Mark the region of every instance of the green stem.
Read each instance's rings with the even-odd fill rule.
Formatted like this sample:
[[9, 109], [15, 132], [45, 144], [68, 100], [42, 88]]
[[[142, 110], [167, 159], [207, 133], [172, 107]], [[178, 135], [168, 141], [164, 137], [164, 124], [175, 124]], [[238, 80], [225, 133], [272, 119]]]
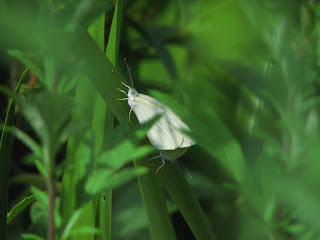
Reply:
[[48, 213], [49, 211], [48, 222], [48, 240], [55, 240], [55, 226], [54, 219], [55, 199], [55, 185], [54, 168], [55, 166], [54, 159], [52, 156], [50, 149], [48, 149], [45, 154], [46, 154], [45, 159], [48, 160], [44, 162], [48, 162], [48, 169], [47, 186], [49, 198], [49, 208]]
[[54, 180], [54, 176], [53, 174], [49, 174], [48, 179], [48, 185], [49, 203], [49, 212], [48, 231], [48, 239], [50, 240], [54, 240], [55, 238], [55, 233], [54, 214], [54, 203], [55, 197]]

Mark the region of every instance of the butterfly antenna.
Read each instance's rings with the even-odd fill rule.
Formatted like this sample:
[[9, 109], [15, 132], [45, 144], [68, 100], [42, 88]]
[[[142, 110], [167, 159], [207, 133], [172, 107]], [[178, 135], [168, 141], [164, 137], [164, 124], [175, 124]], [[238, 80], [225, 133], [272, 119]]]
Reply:
[[132, 78], [130, 69], [128, 65], [127, 60], [128, 59], [124, 58], [124, 61], [126, 65], [129, 75], [132, 86], [132, 89], [134, 87]]
[[112, 69], [112, 73], [116, 75], [120, 78], [121, 78], [120, 74], [116, 71]]
[[[115, 74], [121, 79], [122, 77], [119, 73], [114, 70], [112, 70], [112, 73]], [[122, 81], [120, 82], [126, 87], [130, 89], [131, 87], [126, 84]], [[119, 90], [118, 87], [117, 89]]]

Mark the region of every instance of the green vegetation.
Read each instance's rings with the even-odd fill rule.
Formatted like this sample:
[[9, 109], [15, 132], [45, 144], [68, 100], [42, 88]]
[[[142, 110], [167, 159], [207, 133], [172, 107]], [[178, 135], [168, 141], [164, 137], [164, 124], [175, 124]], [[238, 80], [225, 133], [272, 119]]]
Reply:
[[[41, 0], [0, 1], [0, 107], [1, 142], [0, 146], [0, 239], [21, 239], [105, 240], [118, 239], [204, 239], [254, 239], [297, 239], [307, 240], [320, 239], [320, 188], [320, 117], [320, 0], [201, 0], [152, 1], [142, 0]], [[129, 123], [129, 108], [127, 101], [118, 101], [125, 96], [117, 88], [128, 91], [120, 82], [131, 83], [123, 58], [127, 59], [137, 91], [154, 97], [174, 110], [191, 129], [191, 136], [198, 142], [176, 162], [166, 164], [156, 173], [162, 159], [147, 160], [160, 154], [145, 137], [147, 132], [157, 118], [139, 126], [133, 112]]]

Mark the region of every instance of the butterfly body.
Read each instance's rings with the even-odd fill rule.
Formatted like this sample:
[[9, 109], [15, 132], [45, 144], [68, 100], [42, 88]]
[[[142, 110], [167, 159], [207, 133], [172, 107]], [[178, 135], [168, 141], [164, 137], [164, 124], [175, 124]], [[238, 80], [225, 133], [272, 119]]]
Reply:
[[[157, 173], [165, 164], [164, 159], [171, 162], [174, 161], [184, 154], [196, 142], [185, 132], [190, 132], [189, 128], [171, 109], [154, 98], [150, 97], [150, 96], [138, 93], [134, 88], [129, 86], [122, 82], [123, 85], [128, 88], [128, 93], [120, 89], [117, 89], [127, 95], [127, 98], [119, 99], [120, 100], [128, 100], [128, 103], [131, 108], [129, 114], [129, 122], [130, 120], [130, 115], [133, 110], [140, 124], [147, 122], [160, 114], [160, 117], [147, 132], [147, 136], [153, 146], [160, 151], [160, 155], [153, 158], [162, 158], [162, 165], [157, 169]], [[129, 67], [125, 59], [124, 59], [127, 66], [132, 87], [133, 83]], [[188, 173], [190, 178], [191, 178], [190, 174]]]
[[[140, 123], [144, 123], [152, 119], [157, 115], [161, 115], [159, 119], [149, 130], [147, 133], [147, 135], [152, 145], [159, 150], [162, 151], [163, 158], [169, 160], [173, 160], [184, 154], [189, 147], [195, 144], [195, 143], [185, 132], [191, 131], [190, 130], [187, 125], [168, 107], [163, 104], [157, 100], [147, 95], [139, 94], [134, 88], [129, 88], [128, 95], [128, 103]], [[181, 152], [181, 154], [170, 154], [171, 151], [175, 151], [175, 153]], [[178, 151], [176, 150], [181, 149]]]

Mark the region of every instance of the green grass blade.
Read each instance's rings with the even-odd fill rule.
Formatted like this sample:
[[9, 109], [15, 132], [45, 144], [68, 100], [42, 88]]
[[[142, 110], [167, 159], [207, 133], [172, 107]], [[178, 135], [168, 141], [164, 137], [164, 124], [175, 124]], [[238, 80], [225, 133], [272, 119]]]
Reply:
[[[138, 177], [139, 185], [143, 200], [144, 205], [148, 216], [151, 235], [153, 239], [175, 239], [175, 235], [166, 204], [161, 187], [160, 186], [155, 178], [153, 173]], [[116, 7], [110, 32], [107, 50], [107, 56], [111, 62], [117, 67], [121, 33], [121, 28], [123, 15], [123, 11], [125, 3], [125, 1], [121, 0], [116, 2]], [[135, 166], [147, 166], [139, 161], [135, 161]]]
[[[8, 109], [3, 129], [1, 137], [0, 146], [0, 204], [0, 236], [5, 240], [7, 239], [7, 221], [8, 199], [9, 170], [11, 153], [12, 138], [12, 134], [6, 131], [5, 130], [6, 126], [12, 126], [14, 118], [15, 104], [11, 98], [9, 104]], [[21, 84], [24, 79], [28, 69], [26, 69], [23, 73], [14, 92], [14, 95], [18, 93], [20, 89]]]
[[[105, 136], [105, 132], [111, 132], [113, 128], [113, 124], [106, 124], [107, 118], [108, 117], [113, 119], [113, 115], [112, 112], [108, 111], [108, 107], [106, 103], [99, 93], [95, 101], [93, 121], [92, 124], [92, 130], [94, 134], [95, 142], [95, 147], [94, 152], [95, 160], [97, 160], [103, 149], [104, 138]], [[103, 220], [107, 216], [111, 215], [112, 201], [109, 201], [110, 205], [107, 208], [107, 212], [105, 212], [105, 203], [101, 201], [102, 196], [98, 196], [95, 202], [96, 213], [95, 220], [96, 218], [95, 226], [101, 228], [102, 234], [100, 235], [96, 235], [94, 239], [102, 239], [110, 234], [111, 239], [111, 220], [106, 222], [101, 221], [101, 217]], [[90, 25], [88, 29], [89, 33], [103, 52], [104, 49], [105, 23], [105, 18], [104, 14]]]
[[[72, 215], [75, 207], [76, 201], [76, 184], [75, 180], [77, 173], [77, 162], [75, 158], [76, 153], [79, 146], [84, 135], [84, 132], [78, 132], [69, 138], [67, 146], [66, 161], [66, 165], [65, 170], [63, 175], [61, 193], [61, 200], [60, 213], [62, 217], [63, 222], [64, 226]], [[76, 122], [80, 120], [90, 122], [92, 119], [92, 103], [91, 99], [95, 97], [94, 89], [90, 81], [86, 77], [82, 77], [79, 81], [79, 85], [77, 87], [74, 101], [78, 103], [73, 112], [72, 121]]]
[[[113, 18], [109, 35], [107, 48], [106, 51], [106, 56], [115, 67], [117, 67], [117, 62], [119, 51], [120, 41], [120, 37], [122, 21], [123, 11], [125, 4], [124, 0], [116, 1], [116, 5]], [[97, 201], [99, 203], [97, 209], [98, 223], [102, 231], [100, 236], [97, 237], [102, 240], [111, 240], [112, 218], [112, 188], [106, 193], [101, 195]], [[104, 140], [104, 133], [110, 134], [113, 130], [114, 115], [111, 110], [104, 101], [102, 97], [99, 95], [97, 100], [96, 107], [96, 112], [100, 116], [95, 116], [94, 121], [95, 123], [95, 118], [97, 122], [94, 126], [95, 132], [101, 136], [97, 135], [96, 136], [97, 143], [103, 144]], [[96, 147], [96, 157], [102, 150], [102, 145]], [[105, 131], [101, 131], [102, 128]], [[104, 30], [104, 26], [102, 29]], [[104, 38], [103, 41], [104, 44]]]
[[[151, 173], [138, 177], [139, 185], [145, 209], [147, 213], [149, 224], [150, 231], [152, 239], [156, 240], [169, 239], [176, 239], [174, 230], [167, 207], [166, 203], [161, 186], [155, 174], [155, 170], [151, 168]], [[146, 159], [139, 161], [135, 161], [135, 166], [140, 166], [149, 167]]]
[[[216, 239], [215, 235], [211, 227], [207, 218], [191, 188], [185, 177], [182, 172], [177, 163], [172, 164], [168, 164], [164, 165], [159, 173], [158, 173], [161, 178], [161, 180], [166, 189], [184, 218], [192, 231], [196, 239]], [[156, 171], [156, 167], [153, 162], [153, 170]]]
[[[99, 97], [95, 91], [91, 93], [94, 97], [91, 99], [97, 99], [89, 101], [94, 105], [92, 124], [92, 129], [94, 134], [95, 140], [95, 147], [94, 151], [95, 157], [97, 157], [102, 147], [104, 135], [104, 123], [106, 108], [106, 104], [100, 96]], [[84, 208], [82, 212], [80, 217], [81, 221], [77, 221], [70, 231], [74, 231], [75, 229], [90, 228], [94, 228], [96, 225], [96, 213], [97, 205], [95, 201], [89, 203], [89, 207]], [[103, 13], [101, 16], [94, 21], [92, 23], [88, 28], [89, 33], [101, 50], [105, 49], [104, 48], [104, 26], [105, 18]], [[95, 239], [95, 235], [96, 234], [92, 233], [85, 236], [72, 236], [69, 238], [76, 239], [82, 238], [87, 239]], [[84, 88], [83, 91], [87, 91]]]
[[111, 63], [116, 67], [117, 67], [118, 61], [120, 42], [121, 36], [121, 29], [124, 12], [125, 2], [125, 0], [120, 0], [116, 2], [116, 5], [114, 13], [111, 27], [108, 42], [106, 53], [107, 56]]
[[[95, 154], [96, 156], [101, 149], [103, 143], [105, 118], [106, 106], [105, 102], [96, 92], [88, 79], [83, 79], [78, 85], [75, 98], [80, 103], [74, 113], [73, 118], [75, 120], [85, 117], [90, 123], [92, 120], [93, 129], [95, 136], [95, 142], [97, 143], [95, 147]], [[64, 223], [66, 224], [71, 215], [76, 203], [75, 181], [74, 180], [77, 174], [77, 162], [74, 162], [73, 157], [77, 150], [80, 142], [82, 138], [82, 134], [77, 134], [77, 136], [71, 137], [68, 142], [67, 159], [67, 166], [74, 166], [72, 171], [65, 171], [63, 178], [61, 205], [61, 213], [63, 216]], [[95, 40], [101, 51], [104, 47], [104, 23], [105, 19], [104, 14], [98, 18], [88, 27], [88, 31], [93, 39]], [[78, 221], [72, 225], [72, 229], [76, 229], [82, 226], [95, 226], [95, 218], [96, 204], [92, 202], [90, 205], [92, 207], [87, 207], [81, 211], [81, 219], [85, 219], [88, 221]], [[94, 239], [94, 233], [89, 236], [86, 236], [86, 239]], [[88, 118], [90, 111], [94, 118]], [[93, 111], [88, 110], [94, 105]], [[80, 101], [83, 99], [88, 99], [85, 101]], [[78, 237], [74, 236], [75, 240]], [[96, 101], [92, 100], [96, 98]], [[70, 227], [70, 224], [66, 225]], [[71, 229], [67, 230], [71, 232]]]
[[101, 240], [110, 239], [111, 239], [112, 215], [112, 190], [109, 190], [106, 194], [102, 194], [100, 201], [100, 216], [99, 220], [100, 228], [102, 231], [100, 237]]

